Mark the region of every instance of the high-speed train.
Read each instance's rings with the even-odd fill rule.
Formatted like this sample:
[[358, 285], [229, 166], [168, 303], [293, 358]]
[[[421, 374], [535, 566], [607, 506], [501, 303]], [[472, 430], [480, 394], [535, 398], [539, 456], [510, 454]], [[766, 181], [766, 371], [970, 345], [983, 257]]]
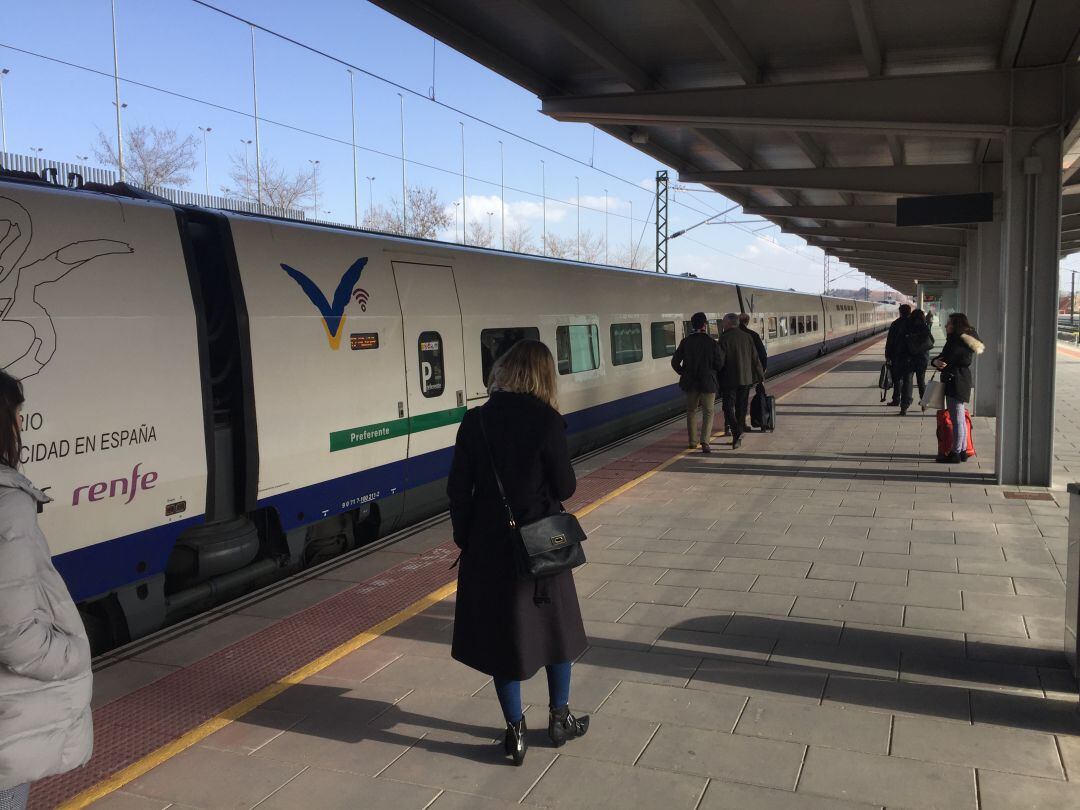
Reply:
[[455, 430], [467, 408], [484, 402], [490, 365], [519, 338], [540, 338], [554, 350], [572, 452], [580, 452], [657, 422], [683, 408], [670, 360], [693, 312], [707, 311], [713, 331], [724, 312], [747, 311], [768, 346], [772, 374], [886, 328], [892, 312], [875, 304], [582, 264], [171, 204], [124, 185], [67, 189], [15, 172], [0, 173], [0, 367], [25, 383], [23, 470], [53, 498], [40, 517], [58, 566], [79, 605], [97, 650], [106, 649], [443, 510]]

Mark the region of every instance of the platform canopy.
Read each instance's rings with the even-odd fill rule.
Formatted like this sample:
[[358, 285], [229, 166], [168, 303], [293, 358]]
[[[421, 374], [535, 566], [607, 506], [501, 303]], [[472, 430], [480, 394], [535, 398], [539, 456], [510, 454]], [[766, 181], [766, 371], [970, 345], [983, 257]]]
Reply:
[[544, 113], [558, 120], [591, 123], [678, 171], [681, 182], [704, 184], [899, 291], [913, 293], [916, 279], [956, 279], [961, 256], [974, 238], [975, 226], [896, 227], [895, 210], [897, 197], [1002, 191], [1003, 138], [1014, 128], [1063, 130], [1061, 256], [1080, 249], [1080, 1], [1059, 0], [616, 0], [373, 0], [379, 6], [540, 96]]

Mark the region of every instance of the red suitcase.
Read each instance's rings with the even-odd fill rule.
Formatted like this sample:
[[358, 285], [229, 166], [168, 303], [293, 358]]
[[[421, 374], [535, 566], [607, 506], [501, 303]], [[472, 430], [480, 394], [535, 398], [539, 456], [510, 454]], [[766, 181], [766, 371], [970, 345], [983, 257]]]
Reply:
[[[938, 457], [943, 458], [949, 455], [952, 451], [954, 444], [953, 426], [951, 416], [947, 409], [937, 411], [937, 425]], [[973, 440], [973, 428], [970, 416], [965, 410], [965, 417], [967, 424], [967, 457], [972, 457], [976, 455]]]

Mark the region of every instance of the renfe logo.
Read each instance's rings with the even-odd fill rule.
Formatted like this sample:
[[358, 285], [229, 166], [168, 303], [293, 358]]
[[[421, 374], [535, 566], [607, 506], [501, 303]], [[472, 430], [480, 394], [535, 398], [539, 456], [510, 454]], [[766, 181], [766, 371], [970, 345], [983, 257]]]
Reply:
[[83, 493], [86, 492], [86, 500], [92, 502], [126, 496], [125, 505], [131, 503], [139, 491], [153, 489], [158, 479], [158, 473], [153, 471], [140, 474], [141, 463], [136, 463], [129, 477], [117, 478], [110, 481], [103, 481], [78, 487], [73, 491], [72, 502], [73, 506], [79, 505]]
[[[357, 260], [344, 272], [335, 291], [332, 303], [328, 302], [320, 288], [303, 273], [284, 263], [280, 265], [287, 274], [294, 279], [321, 314], [330, 348], [336, 351], [339, 347], [345, 321], [344, 311], [350, 300], [353, 293], [353, 288], [359, 280], [361, 273], [367, 262], [367, 256]], [[366, 310], [367, 295], [364, 291], [364, 300], [360, 301], [362, 309]]]

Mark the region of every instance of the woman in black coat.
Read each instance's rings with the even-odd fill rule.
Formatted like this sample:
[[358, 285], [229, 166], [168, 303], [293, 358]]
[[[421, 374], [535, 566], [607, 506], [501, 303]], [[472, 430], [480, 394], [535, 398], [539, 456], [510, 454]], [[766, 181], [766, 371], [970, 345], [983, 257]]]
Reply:
[[967, 404], [970, 399], [972, 384], [971, 365], [974, 357], [984, 351], [984, 345], [964, 313], [952, 313], [945, 324], [947, 338], [941, 354], [932, 361], [932, 365], [941, 371], [946, 403], [952, 421], [954, 442], [952, 452], [946, 456], [938, 458], [939, 462], [950, 463], [967, 461]]
[[495, 463], [516, 520], [522, 525], [563, 511], [561, 501], [571, 496], [577, 486], [565, 437], [565, 422], [556, 408], [556, 370], [550, 350], [540, 341], [522, 340], [497, 361], [491, 373], [488, 403], [467, 413], [459, 429], [448, 486], [454, 541], [461, 549], [452, 656], [464, 664], [492, 676], [507, 725], [505, 748], [519, 766], [525, 757], [525, 722], [522, 712], [520, 682], [532, 677], [540, 667], [546, 667], [550, 700], [549, 735], [556, 747], [587, 732], [589, 717], [575, 718], [568, 709], [571, 664], [588, 646], [573, 578], [570, 570], [537, 580], [518, 577], [513, 546], [521, 541], [510, 526], [492, 468]]
[[913, 400], [913, 378], [918, 388], [921, 398], [925, 390], [925, 374], [929, 361], [929, 354], [935, 342], [922, 310], [916, 309], [911, 313], [905, 326], [902, 339], [903, 343], [902, 348], [905, 358], [902, 371], [903, 375], [900, 414], [905, 415]]

